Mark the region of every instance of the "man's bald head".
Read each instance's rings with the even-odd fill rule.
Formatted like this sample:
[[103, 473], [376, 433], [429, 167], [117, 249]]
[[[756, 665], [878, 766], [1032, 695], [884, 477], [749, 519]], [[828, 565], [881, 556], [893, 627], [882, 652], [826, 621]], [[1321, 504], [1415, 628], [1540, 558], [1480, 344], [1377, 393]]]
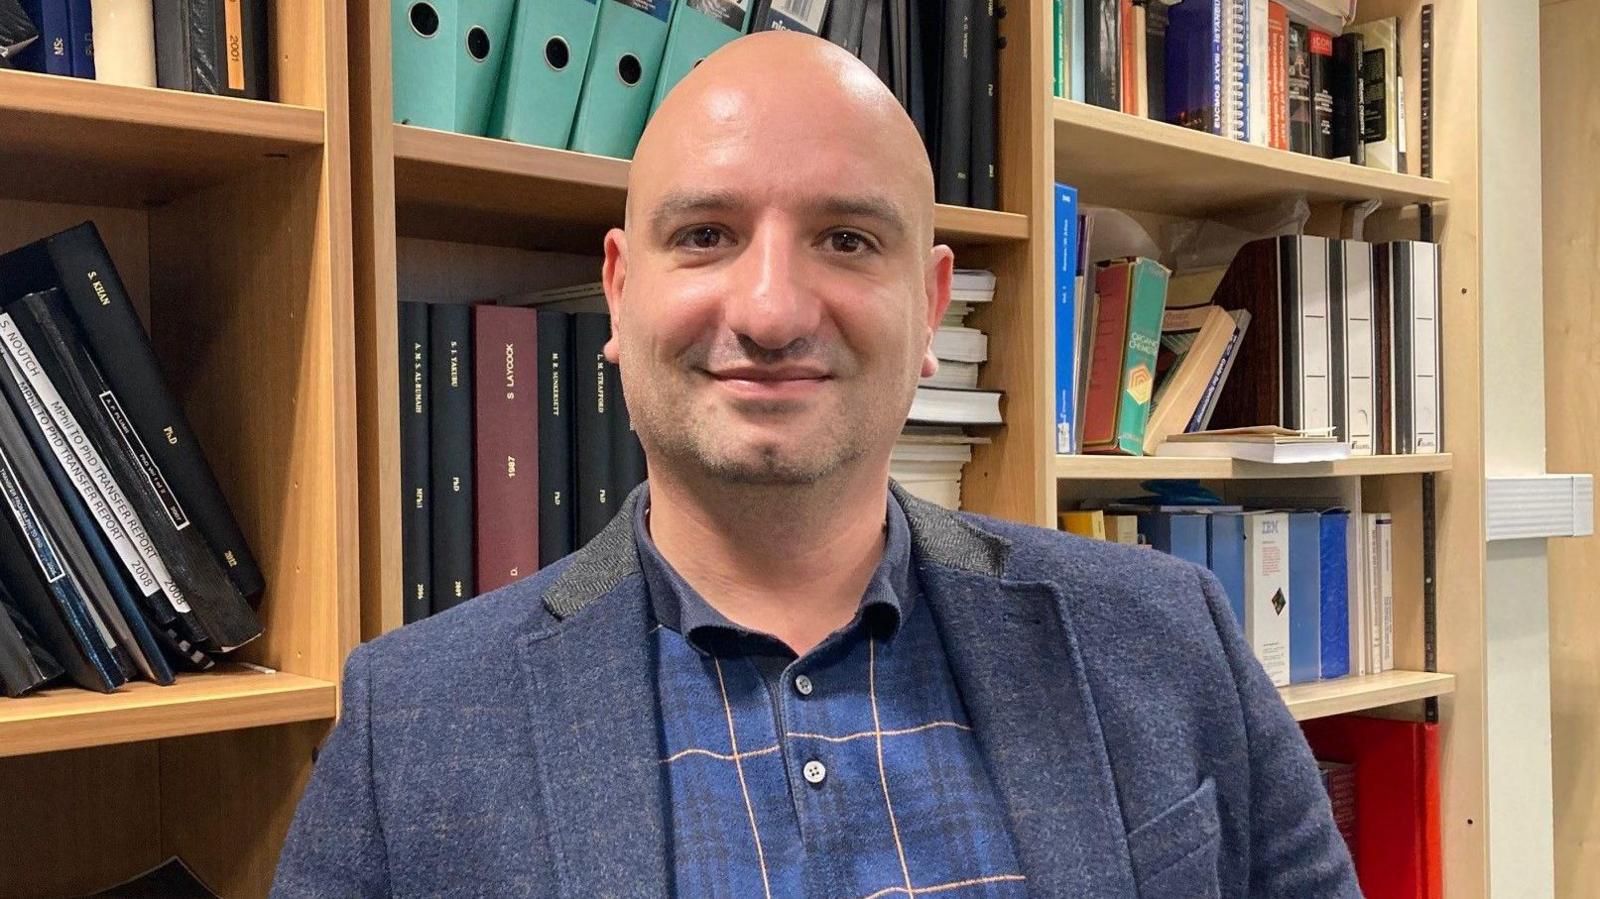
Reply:
[[771, 166], [784, 165], [787, 153], [805, 154], [809, 143], [818, 139], [845, 144], [859, 161], [876, 163], [888, 178], [881, 186], [890, 189], [921, 246], [931, 245], [934, 180], [923, 140], [898, 100], [873, 71], [847, 51], [821, 38], [796, 32], [770, 31], [743, 36], [711, 54], [671, 90], [645, 128], [634, 155], [630, 175], [628, 210], [630, 226], [643, 211], [637, 201], [651, 199], [658, 184], [687, 157], [718, 152], [718, 138], [739, 139], [762, 133], [772, 150]]

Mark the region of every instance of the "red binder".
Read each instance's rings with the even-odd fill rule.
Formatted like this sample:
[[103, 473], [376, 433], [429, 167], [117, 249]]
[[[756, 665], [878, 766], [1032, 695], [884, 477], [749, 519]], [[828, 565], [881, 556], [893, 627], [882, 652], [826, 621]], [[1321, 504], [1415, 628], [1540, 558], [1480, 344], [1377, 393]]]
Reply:
[[1344, 715], [1302, 722], [1302, 728], [1316, 758], [1355, 765], [1356, 837], [1354, 857], [1361, 888], [1368, 899], [1442, 899], [1438, 761], [1438, 724]]

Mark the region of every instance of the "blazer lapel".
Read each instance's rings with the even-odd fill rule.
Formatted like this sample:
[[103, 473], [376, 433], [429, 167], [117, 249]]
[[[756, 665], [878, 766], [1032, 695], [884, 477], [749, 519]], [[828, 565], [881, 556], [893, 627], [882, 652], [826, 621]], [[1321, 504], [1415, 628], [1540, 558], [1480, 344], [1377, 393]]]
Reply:
[[631, 526], [631, 501], [620, 510], [611, 526], [577, 557], [545, 598], [553, 617], [541, 617], [523, 636], [522, 663], [530, 684], [531, 730], [562, 897], [663, 896], [670, 879], [664, 824], [664, 790], [660, 774], [656, 701], [648, 601], [640, 578], [626, 579], [630, 562], [637, 567], [631, 537], [621, 525]]

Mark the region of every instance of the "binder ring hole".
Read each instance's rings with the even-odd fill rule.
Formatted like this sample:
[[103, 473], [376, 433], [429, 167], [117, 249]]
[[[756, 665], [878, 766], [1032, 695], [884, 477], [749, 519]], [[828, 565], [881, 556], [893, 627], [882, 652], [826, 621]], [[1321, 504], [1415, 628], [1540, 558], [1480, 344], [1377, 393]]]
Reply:
[[566, 41], [561, 36], [555, 36], [546, 42], [544, 53], [547, 66], [556, 71], [563, 71], [570, 62], [570, 49]]
[[420, 2], [412, 5], [409, 10], [409, 20], [412, 28], [420, 37], [431, 38], [436, 34], [439, 26], [439, 17], [437, 11], [430, 3]]
[[619, 60], [618, 65], [618, 73], [620, 78], [625, 85], [632, 86], [637, 85], [642, 77], [642, 65], [638, 57], [633, 54], [623, 54]]
[[479, 62], [485, 61], [490, 54], [491, 50], [490, 40], [486, 31], [480, 26], [475, 26], [468, 31], [467, 38], [467, 49], [472, 58]]

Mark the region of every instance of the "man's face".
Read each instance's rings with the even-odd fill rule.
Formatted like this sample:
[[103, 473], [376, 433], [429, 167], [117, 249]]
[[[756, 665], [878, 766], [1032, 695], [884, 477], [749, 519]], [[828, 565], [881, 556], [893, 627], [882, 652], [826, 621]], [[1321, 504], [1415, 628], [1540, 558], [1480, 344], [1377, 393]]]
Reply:
[[627, 231], [608, 234], [605, 275], [615, 332], [607, 353], [619, 361], [632, 421], [655, 466], [685, 467], [730, 483], [810, 484], [866, 459], [882, 465], [906, 415], [919, 375], [933, 371], [929, 339], [948, 302], [951, 261], [947, 248], [931, 248], [931, 204], [905, 158], [895, 159], [842, 97], [816, 97], [777, 102], [735, 86], [712, 91], [685, 118], [693, 121], [655, 134], [636, 158]]

